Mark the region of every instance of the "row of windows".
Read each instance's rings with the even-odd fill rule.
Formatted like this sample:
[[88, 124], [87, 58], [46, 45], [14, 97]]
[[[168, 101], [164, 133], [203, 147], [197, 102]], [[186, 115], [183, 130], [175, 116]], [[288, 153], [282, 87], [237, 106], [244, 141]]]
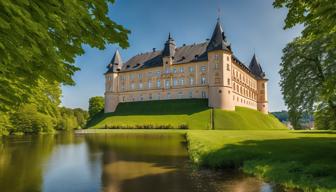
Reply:
[[[169, 69], [171, 68], [166, 69], [165, 73], [167, 74], [172, 73], [184, 73], [184, 67], [178, 67], [180, 68], [175, 68]], [[157, 71], [155, 72], [149, 72], [147, 73], [147, 77], [151, 78], [152, 77], [160, 77], [161, 75], [161, 71]], [[142, 73], [138, 73], [137, 76], [138, 79], [142, 79], [146, 74]], [[193, 66], [189, 66], [191, 67], [188, 67], [188, 71], [192, 73], [193, 72], [195, 72], [195, 68]], [[129, 74], [129, 76], [130, 80], [131, 80], [135, 79], [136, 75], [135, 74]], [[200, 69], [201, 72], [206, 72], [206, 66], [201, 66]], [[126, 80], [126, 75], [121, 75], [120, 78], [120, 80]], [[111, 80], [110, 76], [109, 78], [108, 76], [108, 80]]]
[[[170, 92], [166, 92], [168, 93], [164, 95], [161, 95], [161, 93], [153, 94], [148, 94], [147, 98], [145, 95], [141, 94], [137, 97], [129, 97], [129, 100], [133, 101], [142, 100], [140, 101], [147, 100], [152, 100], [169, 99], [176, 99], [189, 98], [193, 98], [193, 91], [185, 92], [185, 93], [181, 91], [174, 95], [173, 96]], [[207, 98], [207, 95], [205, 91], [202, 91], [201, 93], [201, 97], [203, 98]], [[128, 101], [125, 95], [124, 97], [123, 95], [122, 100], [123, 102]]]
[[233, 95], [233, 101], [235, 101], [239, 102], [243, 104], [247, 104], [253, 106], [255, 106], [255, 102], [252, 102], [243, 98], [239, 98], [238, 95], [236, 98], [235, 95]]
[[233, 83], [233, 90], [244, 96], [245, 96], [249, 98], [256, 99], [257, 97], [255, 93], [245, 88], [244, 87], [237, 84]]
[[[173, 78], [172, 82], [172, 86], [174, 87], [179, 86], [184, 86], [185, 84], [185, 80], [184, 78], [176, 79], [178, 78]], [[166, 79], [165, 81], [164, 79], [164, 87], [166, 88], [170, 88], [171, 84], [171, 80]], [[205, 85], [207, 82], [205, 77], [201, 77], [200, 82], [201, 85]], [[150, 80], [148, 80], [147, 84], [147, 88], [149, 89], [153, 88], [152, 81]], [[159, 79], [157, 80], [156, 81], [156, 88], [161, 88], [161, 80]], [[194, 85], [194, 79], [195, 78], [191, 77], [189, 79], [189, 85]], [[141, 81], [139, 84], [138, 82], [138, 89], [144, 89], [144, 85]], [[133, 90], [135, 89], [135, 83], [131, 83], [130, 85], [130, 89]], [[121, 84], [121, 90], [124, 91], [125, 91], [125, 85], [123, 84]]]
[[234, 80], [236, 80], [243, 83], [244, 84], [248, 86], [254, 88], [252, 89], [256, 89], [256, 84], [253, 80], [252, 78], [245, 74], [238, 71], [239, 70], [234, 69], [233, 72], [233, 76]]

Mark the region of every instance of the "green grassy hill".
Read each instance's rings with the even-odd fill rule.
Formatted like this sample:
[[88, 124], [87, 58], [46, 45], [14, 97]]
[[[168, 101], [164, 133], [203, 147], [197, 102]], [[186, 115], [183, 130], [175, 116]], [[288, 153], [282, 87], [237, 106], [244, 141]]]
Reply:
[[121, 126], [122, 127], [133, 127], [146, 125], [163, 126], [170, 126], [177, 128], [182, 125], [187, 125], [189, 129], [210, 129], [210, 108], [208, 108], [208, 101], [205, 99], [185, 99], [183, 100], [173, 100], [151, 101], [120, 103], [115, 112], [111, 113], [97, 115], [96, 117], [89, 122], [88, 127], [93, 128], [100, 128]]
[[[159, 128], [163, 126], [170, 126], [170, 128], [178, 128], [185, 124], [190, 129], [211, 129], [211, 110], [208, 106], [208, 99], [180, 99], [178, 100], [148, 101], [138, 102], [120, 103], [115, 112], [104, 114], [102, 113], [98, 115], [88, 123], [88, 127], [93, 128], [114, 128], [118, 127], [125, 128], [132, 128], [148, 126], [152, 126], [152, 128]], [[236, 107], [236, 111], [226, 111], [217, 109], [213, 110], [214, 118], [214, 128], [217, 129], [235, 130], [246, 129], [279, 129], [286, 128], [272, 115], [266, 115], [254, 110], [241, 107]]]
[[242, 107], [236, 107], [235, 111], [226, 111], [218, 109], [214, 109], [214, 125], [215, 129], [226, 130], [257, 130], [278, 129], [286, 129], [286, 127], [275, 117], [271, 114], [266, 115], [258, 111]]

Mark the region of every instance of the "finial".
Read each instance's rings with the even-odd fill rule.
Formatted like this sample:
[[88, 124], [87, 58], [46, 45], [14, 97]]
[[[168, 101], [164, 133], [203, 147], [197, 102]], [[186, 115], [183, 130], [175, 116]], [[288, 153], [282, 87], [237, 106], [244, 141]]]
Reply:
[[221, 9], [219, 7], [217, 11], [218, 11], [217, 21], [219, 22], [220, 20], [221, 13]]
[[171, 33], [169, 31], [168, 39], [171, 39]]

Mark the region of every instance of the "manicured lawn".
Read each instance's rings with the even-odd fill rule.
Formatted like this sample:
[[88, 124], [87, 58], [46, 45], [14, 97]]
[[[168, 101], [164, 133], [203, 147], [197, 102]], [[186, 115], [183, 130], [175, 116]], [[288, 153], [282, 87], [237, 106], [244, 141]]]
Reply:
[[192, 160], [200, 166], [215, 168], [240, 168], [246, 173], [255, 175], [269, 181], [282, 184], [287, 187], [304, 189], [306, 191], [336, 191], [336, 149], [336, 132], [310, 131], [269, 131], [245, 130], [219, 131], [215, 130], [209, 131], [200, 131], [188, 131], [187, 135], [187, 139], [189, 143], [189, 153]]
[[[186, 125], [190, 129], [211, 129], [211, 109], [209, 108], [207, 99], [182, 99], [180, 100], [145, 101], [141, 102], [120, 103], [115, 112], [106, 114], [101, 113], [89, 122], [88, 127], [93, 128], [135, 128], [147, 125], [151, 128], [163, 128], [159, 126], [170, 126], [170, 128], [178, 128], [182, 125]], [[260, 130], [275, 129], [285, 129], [287, 128], [272, 115], [266, 115], [258, 111], [241, 107], [236, 107], [236, 111], [226, 111], [218, 109], [214, 110], [214, 128], [217, 129], [227, 130], [256, 129]]]
[[218, 109], [214, 110], [214, 125], [215, 129], [224, 130], [260, 130], [281, 129], [287, 129], [280, 121], [271, 114], [267, 115], [257, 111], [250, 109], [242, 107], [236, 107], [234, 111], [226, 111]]
[[152, 101], [135, 102], [125, 103], [120, 103], [114, 113], [105, 114], [101, 114], [96, 117], [87, 125], [91, 128], [105, 128], [105, 126], [109, 127], [113, 126], [128, 127], [132, 128], [133, 127], [145, 125], [151, 125], [159, 127], [163, 125], [165, 126], [169, 125], [173, 127], [173, 128], [177, 128], [182, 125], [187, 125], [189, 129], [210, 129], [210, 110], [208, 107], [208, 101], [205, 99], [185, 99], [181, 100], [174, 100]]

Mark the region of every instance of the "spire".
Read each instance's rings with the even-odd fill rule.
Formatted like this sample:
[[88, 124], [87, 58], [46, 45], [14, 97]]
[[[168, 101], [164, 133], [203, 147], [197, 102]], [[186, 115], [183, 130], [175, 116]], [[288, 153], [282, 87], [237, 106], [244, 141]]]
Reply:
[[168, 39], [165, 44], [164, 48], [162, 52], [162, 54], [165, 58], [165, 56], [172, 57], [174, 56], [175, 52], [176, 45], [174, 39], [172, 38], [170, 33], [169, 32]]
[[108, 71], [109, 72], [115, 72], [120, 70], [122, 65], [122, 60], [119, 52], [118, 49], [117, 49], [108, 66], [107, 65]]
[[220, 23], [220, 18], [218, 17], [215, 29], [213, 33], [210, 41], [207, 47], [207, 51], [220, 50], [224, 50], [231, 51], [231, 48], [229, 43], [227, 42], [226, 37], [224, 34], [222, 27]]
[[258, 77], [263, 78], [265, 78], [265, 74], [262, 69], [261, 66], [257, 60], [256, 55], [254, 54], [251, 61], [249, 65], [249, 69], [253, 72], [252, 73]]

